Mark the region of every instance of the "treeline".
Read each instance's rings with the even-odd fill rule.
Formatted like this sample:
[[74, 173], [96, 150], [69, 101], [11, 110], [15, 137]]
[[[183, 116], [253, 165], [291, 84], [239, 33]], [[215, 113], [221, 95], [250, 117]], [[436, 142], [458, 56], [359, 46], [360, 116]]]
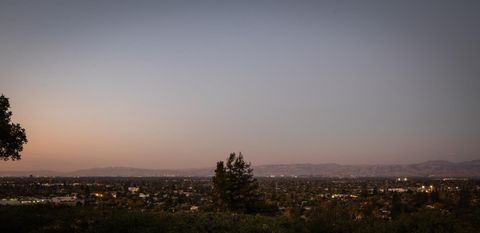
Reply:
[[0, 206], [0, 232], [19, 233], [59, 233], [63, 232], [76, 233], [108, 233], [112, 232], [121, 233], [145, 233], [149, 232], [180, 233], [207, 233], [211, 232], [240, 233], [263, 232], [294, 233], [312, 233], [316, 232], [333, 233], [384, 233], [402, 233], [406, 232], [427, 233], [478, 233], [480, 211], [472, 214], [473, 218], [466, 221], [457, 217], [453, 214], [436, 210], [430, 210], [424, 209], [413, 213], [401, 215], [392, 220], [388, 221], [372, 218], [367, 218], [357, 221], [353, 221], [342, 215], [341, 211], [332, 209], [319, 211], [316, 215], [312, 215], [308, 219], [292, 217], [271, 217], [258, 215], [238, 214], [226, 212], [170, 213], [148, 210], [102, 209], [71, 207], [57, 207], [42, 205], [38, 206]]

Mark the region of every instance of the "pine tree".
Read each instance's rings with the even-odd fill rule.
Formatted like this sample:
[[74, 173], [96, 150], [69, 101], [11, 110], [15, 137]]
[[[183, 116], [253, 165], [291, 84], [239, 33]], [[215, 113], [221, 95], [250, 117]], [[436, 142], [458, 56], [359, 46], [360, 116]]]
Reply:
[[213, 178], [214, 190], [214, 194], [213, 198], [216, 205], [219, 210], [226, 210], [225, 201], [227, 199], [226, 194], [227, 187], [226, 186], [226, 170], [223, 161], [219, 161], [218, 163], [217, 161], [217, 166], [215, 171], [215, 175]]
[[218, 162], [213, 179], [214, 188], [213, 190], [215, 203], [218, 209], [237, 212], [250, 213], [256, 212], [256, 208], [259, 203], [258, 182], [253, 176], [253, 170], [250, 163], [245, 162], [241, 153], [237, 156], [234, 152], [227, 159], [225, 164], [222, 160]]

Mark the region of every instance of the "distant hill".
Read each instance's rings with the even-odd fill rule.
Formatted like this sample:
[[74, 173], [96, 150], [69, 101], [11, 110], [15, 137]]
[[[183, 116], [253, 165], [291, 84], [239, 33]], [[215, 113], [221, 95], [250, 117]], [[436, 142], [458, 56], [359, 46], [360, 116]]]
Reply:
[[257, 176], [266, 176], [273, 175], [278, 176], [283, 175], [310, 176], [333, 177], [397, 177], [401, 176], [412, 177], [480, 177], [480, 160], [456, 163], [445, 161], [430, 161], [422, 163], [412, 164], [382, 165], [350, 165], [328, 164], [300, 164], [278, 165], [266, 165], [256, 167], [255, 172]]
[[[257, 176], [307, 176], [330, 177], [397, 177], [401, 176], [410, 177], [480, 177], [480, 160], [456, 163], [445, 161], [429, 161], [421, 163], [413, 164], [381, 165], [351, 165], [329, 164], [288, 164], [266, 165], [254, 166], [254, 174]], [[71, 172], [41, 171], [0, 171], [0, 176], [27, 176], [31, 175], [38, 176], [108, 176], [139, 177], [184, 176], [209, 176], [213, 175], [213, 168], [194, 169], [173, 169], [169, 170], [155, 169], [145, 169], [125, 167], [107, 167], [103, 168], [95, 168], [79, 170]]]

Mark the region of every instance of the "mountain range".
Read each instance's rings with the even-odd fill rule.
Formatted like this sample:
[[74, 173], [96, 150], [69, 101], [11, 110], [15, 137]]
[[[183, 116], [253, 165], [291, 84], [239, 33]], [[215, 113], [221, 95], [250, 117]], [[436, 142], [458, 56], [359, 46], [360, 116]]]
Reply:
[[[270, 176], [305, 176], [328, 177], [480, 177], [480, 160], [476, 160], [456, 163], [440, 160], [411, 164], [371, 165], [342, 165], [333, 163], [325, 164], [282, 164], [253, 166], [254, 170], [254, 175], [261, 177]], [[55, 176], [76, 177], [100, 176], [143, 177], [185, 176], [192, 176], [207, 177], [213, 175], [214, 168], [184, 169], [146, 169], [126, 167], [104, 167], [78, 170], [70, 172], [62, 172], [45, 170], [29, 171], [0, 171], [0, 176]]]

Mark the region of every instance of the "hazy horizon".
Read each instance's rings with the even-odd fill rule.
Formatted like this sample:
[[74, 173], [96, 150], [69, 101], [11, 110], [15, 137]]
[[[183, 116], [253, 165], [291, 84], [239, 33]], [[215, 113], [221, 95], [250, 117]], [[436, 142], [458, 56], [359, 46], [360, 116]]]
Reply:
[[[210, 166], [198, 167], [194, 167], [174, 168], [175, 167], [168, 168], [157, 168], [153, 167], [149, 168], [143, 167], [121, 166], [111, 166], [89, 167], [84, 167], [72, 169], [18, 169], [4, 169], [0, 170], [0, 172], [17, 172], [40, 171], [65, 172], [74, 172], [83, 170], [98, 169], [120, 168], [131, 169], [159, 170], [171, 170], [175, 171], [190, 170], [195, 170], [212, 169], [212, 173], [215, 168], [215, 163]], [[475, 160], [461, 161], [456, 162], [445, 160], [431, 160], [415, 163], [383, 163], [369, 164], [365, 163], [353, 164], [327, 163], [310, 163], [306, 162], [302, 163], [280, 163], [258, 164], [252, 164], [253, 168], [258, 167], [270, 166], [297, 165], [323, 165], [334, 164], [342, 166], [373, 166], [380, 165], [378, 166], [401, 165], [406, 165], [419, 164], [433, 162], [439, 162], [462, 163], [467, 163], [473, 161], [479, 161], [479, 159], [473, 159]]]
[[0, 91], [11, 100], [14, 123], [20, 123], [26, 130], [29, 143], [25, 145], [21, 160], [0, 162], [0, 170], [45, 170], [68, 171], [87, 168], [116, 166], [161, 169], [173, 169], [213, 167], [216, 161], [225, 159], [229, 153], [241, 151], [253, 165], [303, 163], [378, 164], [398, 164], [418, 163], [433, 160], [464, 161], [480, 159], [480, 13], [480, 1], [407, 1], [397, 2], [371, 1], [243, 1], [239, 2], [207, 1], [16, 1], [0, 0]]

